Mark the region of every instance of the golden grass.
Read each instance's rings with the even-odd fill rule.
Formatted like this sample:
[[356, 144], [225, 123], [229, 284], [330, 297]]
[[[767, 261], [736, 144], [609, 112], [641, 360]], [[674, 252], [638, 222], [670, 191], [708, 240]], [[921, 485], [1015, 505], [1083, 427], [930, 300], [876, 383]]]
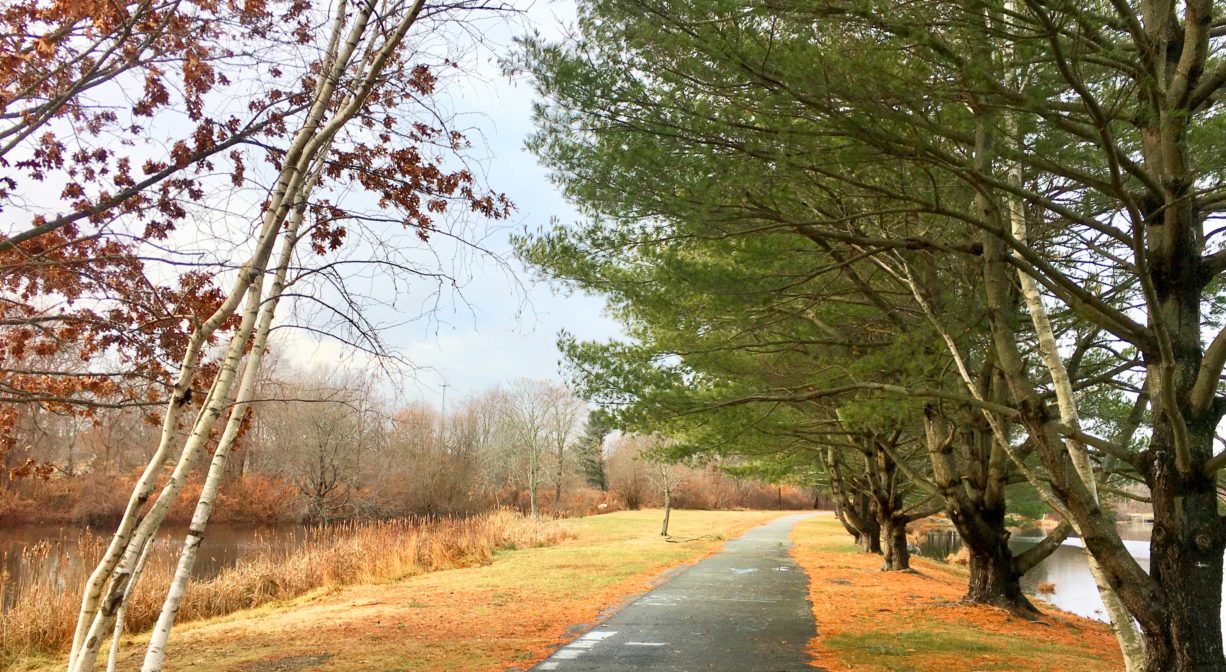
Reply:
[[948, 670], [993, 670], [1025, 672], [1106, 672], [1123, 668], [1119, 651], [1108, 625], [1048, 608], [1040, 622], [1021, 620], [1000, 609], [959, 603], [966, 590], [966, 569], [912, 557], [914, 573], [880, 572], [880, 557], [856, 553], [854, 545], [833, 517], [823, 517], [798, 524], [792, 535], [794, 557], [810, 576], [810, 596], [819, 634], [809, 645], [816, 664], [826, 669], [866, 672], [944, 672]]
[[[242, 562], [211, 579], [190, 583], [177, 622], [215, 617], [277, 601], [297, 597], [315, 589], [391, 580], [426, 572], [487, 562], [499, 550], [554, 544], [570, 534], [556, 522], [539, 522], [506, 511], [487, 515], [462, 519], [417, 520], [413, 519], [354, 523], [311, 528], [303, 546], [287, 551], [273, 551]], [[40, 658], [65, 650], [70, 642], [80, 598], [80, 587], [69, 591], [44, 578], [24, 579], [19, 586], [0, 577], [0, 592], [14, 596], [12, 607], [0, 615], [0, 663], [25, 658]], [[128, 630], [141, 633], [155, 622], [176, 561], [178, 544], [171, 544], [151, 558], [128, 610]], [[48, 557], [45, 546], [27, 550], [30, 570], [25, 576], [38, 576], [39, 566], [64, 559]], [[92, 566], [102, 554], [101, 541], [83, 539], [81, 550], [86, 566]]]
[[[594, 623], [603, 611], [648, 588], [663, 570], [701, 558], [721, 548], [723, 541], [782, 514], [775, 512], [673, 511], [672, 530], [675, 538], [700, 540], [669, 544], [658, 535], [661, 511], [646, 510], [559, 521], [557, 525], [568, 538], [555, 545], [499, 551], [488, 564], [414, 575], [402, 580], [310, 592], [295, 599], [176, 627], [171, 640], [166, 671], [218, 672], [240, 670], [360, 670], [432, 672], [503, 672], [512, 666], [526, 670], [575, 633], [575, 626]], [[147, 634], [127, 638], [119, 669], [136, 670]], [[21, 670], [54, 670], [59, 661], [44, 658], [23, 660], [14, 666]]]

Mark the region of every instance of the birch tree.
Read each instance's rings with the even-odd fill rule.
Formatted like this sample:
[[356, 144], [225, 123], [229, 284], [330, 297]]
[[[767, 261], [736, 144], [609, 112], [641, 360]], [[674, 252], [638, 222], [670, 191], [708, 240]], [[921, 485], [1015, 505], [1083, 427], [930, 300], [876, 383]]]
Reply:
[[[431, 229], [423, 200], [434, 213], [446, 209], [445, 198], [457, 198], [479, 213], [496, 218], [506, 212], [506, 199], [475, 193], [468, 172], [448, 173], [413, 149], [395, 150], [386, 143], [411, 136], [422, 142], [441, 133], [416, 123], [408, 136], [391, 135], [397, 123], [393, 108], [432, 91], [435, 80], [426, 67], [412, 63], [404, 42], [411, 29], [428, 17], [480, 7], [477, 3], [436, 7], [423, 1], [379, 5], [374, 0], [333, 5], [302, 114], [292, 120], [298, 127], [286, 148], [270, 150], [276, 170], [274, 182], [255, 229], [251, 254], [238, 270], [224, 299], [212, 314], [195, 325], [180, 360], [171, 398], [164, 411], [160, 441], [136, 486], [119, 525], [104, 555], [87, 582], [68, 664], [69, 672], [91, 670], [127, 596], [144, 548], [155, 535], [195, 463], [202, 457], [219, 422], [221, 429], [176, 573], [144, 658], [143, 671], [161, 670], [166, 654], [166, 644], [224, 471], [227, 457], [251, 399], [267, 340], [294, 256], [322, 252], [343, 242], [346, 211], [333, 204], [313, 204], [310, 197], [326, 180], [335, 182], [351, 177], [382, 200], [384, 207], [401, 208], [405, 222], [426, 240]], [[202, 356], [221, 326], [237, 321], [215, 376], [203, 379], [199, 370]], [[353, 132], [352, 125], [382, 117], [386, 131], [373, 137]], [[203, 395], [184, 441], [178, 445], [180, 423], [197, 393]], [[169, 478], [159, 487], [158, 478], [165, 466], [173, 467]], [[450, 148], [460, 149], [459, 139], [446, 135]]]
[[[107, 409], [138, 409], [151, 414], [166, 403], [176, 372], [171, 364], [188, 345], [194, 323], [204, 322], [225, 298], [217, 277], [229, 270], [225, 262], [210, 265], [174, 241], [202, 201], [245, 181], [244, 171], [256, 168], [252, 146], [281, 144], [286, 118], [302, 114], [305, 100], [296, 83], [279, 79], [296, 65], [279, 45], [302, 45], [316, 18], [308, 3], [275, 1], [243, 4], [140, 0], [105, 3], [65, 1], [8, 3], [2, 12], [0, 95], [0, 204], [6, 216], [0, 246], [0, 285], [7, 297], [0, 311], [0, 400], [0, 451], [12, 446], [11, 426], [22, 406], [39, 406], [91, 419]], [[74, 366], [49, 366], [48, 354], [72, 354]], [[198, 366], [211, 376], [219, 364], [208, 351]], [[235, 325], [222, 323], [218, 335]]]

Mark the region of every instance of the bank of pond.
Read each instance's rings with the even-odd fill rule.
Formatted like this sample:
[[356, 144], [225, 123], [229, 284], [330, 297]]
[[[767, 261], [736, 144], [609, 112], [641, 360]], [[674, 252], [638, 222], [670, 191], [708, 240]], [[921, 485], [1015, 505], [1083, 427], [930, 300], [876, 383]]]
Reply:
[[[1108, 620], [1097, 587], [1088, 567], [1086, 550], [1081, 539], [1071, 536], [1054, 552], [1021, 578], [1023, 591], [1061, 610], [1104, 622]], [[956, 557], [963, 546], [962, 541], [952, 528], [938, 528], [922, 533], [918, 546], [918, 555], [945, 563]], [[1117, 525], [1125, 546], [1143, 568], [1149, 570], [1149, 539], [1153, 524], [1130, 522]], [[1010, 545], [1015, 553], [1023, 551], [1039, 542], [1044, 532], [1036, 528], [1022, 528], [1010, 538]]]
[[[503, 511], [461, 518], [427, 518], [356, 522], [319, 526], [209, 526], [178, 616], [182, 621], [212, 617], [302, 595], [317, 588], [368, 583], [486, 562], [499, 550], [554, 544], [567, 535], [555, 522], [536, 520], [511, 512]], [[71, 640], [85, 580], [103, 554], [110, 535], [88, 529], [32, 527], [6, 529], [0, 536], [0, 604], [0, 669], [8, 658], [29, 653], [62, 651]], [[159, 533], [128, 606], [126, 622], [132, 632], [148, 629], [157, 618], [181, 549], [186, 530], [171, 528]]]

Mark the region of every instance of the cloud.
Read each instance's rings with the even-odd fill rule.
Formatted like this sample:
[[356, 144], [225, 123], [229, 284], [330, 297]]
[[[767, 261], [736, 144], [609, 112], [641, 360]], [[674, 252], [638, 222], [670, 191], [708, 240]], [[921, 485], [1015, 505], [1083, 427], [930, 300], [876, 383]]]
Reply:
[[[462, 297], [445, 297], [433, 314], [405, 323], [421, 304], [432, 306], [431, 299], [411, 296], [412, 291], [431, 293], [434, 287], [408, 288], [408, 297], [380, 296], [384, 305], [373, 311], [377, 321], [390, 325], [382, 334], [389, 346], [404, 356], [415, 368], [408, 378], [391, 384], [399, 401], [421, 400], [438, 404], [446, 383], [448, 403], [518, 377], [558, 379], [560, 354], [554, 340], [563, 327], [581, 339], [609, 339], [622, 334], [620, 327], [603, 313], [603, 299], [576, 293], [556, 294], [547, 284], [533, 283], [510, 256], [510, 232], [541, 227], [554, 218], [572, 222], [578, 217], [549, 181], [547, 173], [522, 146], [532, 129], [531, 108], [534, 92], [529, 83], [507, 81], [494, 58], [488, 55], [477, 67], [476, 77], [456, 81], [451, 101], [464, 124], [469, 124], [479, 156], [488, 155], [480, 166], [490, 187], [507, 193], [518, 209], [511, 226], [497, 227], [483, 244], [509, 261], [516, 277], [495, 263], [479, 260], [466, 267], [470, 274], [460, 291]], [[372, 361], [335, 343], [300, 331], [281, 339], [285, 346], [282, 356], [297, 367], [328, 366], [347, 360], [354, 366], [370, 366]], [[561, 25], [574, 17], [573, 2], [538, 2], [526, 13], [527, 24], [505, 23], [489, 38], [494, 44], [510, 45], [512, 37], [530, 29], [555, 38], [561, 35]], [[400, 316], [388, 307], [394, 302]]]

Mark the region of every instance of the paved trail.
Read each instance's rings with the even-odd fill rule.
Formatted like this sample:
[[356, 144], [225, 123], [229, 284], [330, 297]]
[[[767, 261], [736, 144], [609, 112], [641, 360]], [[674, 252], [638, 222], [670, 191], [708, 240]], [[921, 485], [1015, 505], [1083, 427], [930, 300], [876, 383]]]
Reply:
[[682, 572], [654, 590], [641, 596], [585, 635], [566, 646], [533, 669], [548, 672], [813, 672], [804, 649], [816, 630], [807, 594], [808, 578], [788, 555], [788, 533], [797, 522], [813, 514], [786, 516], [752, 530], [726, 545], [726, 549]]

